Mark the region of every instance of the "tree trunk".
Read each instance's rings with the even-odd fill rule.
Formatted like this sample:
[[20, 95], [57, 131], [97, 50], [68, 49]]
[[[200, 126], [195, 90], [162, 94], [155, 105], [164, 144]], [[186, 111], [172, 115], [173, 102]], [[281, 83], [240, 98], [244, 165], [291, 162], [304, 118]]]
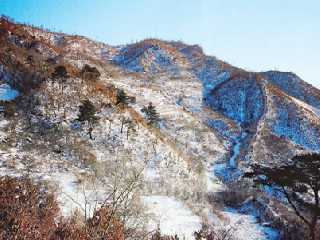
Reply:
[[92, 134], [93, 128], [91, 126], [88, 131], [90, 139], [93, 140]]
[[310, 239], [312, 240], [316, 240], [315, 231], [314, 227], [313, 229], [310, 229], [311, 233], [310, 231]]
[[[317, 222], [319, 221], [317, 221], [319, 217], [319, 214], [315, 214], [312, 219], [310, 227], [311, 234], [310, 232], [311, 238], [312, 240], [316, 240], [316, 234]], [[314, 188], [313, 191], [314, 191], [315, 208], [316, 209], [318, 208], [319, 210], [319, 190], [316, 188]], [[319, 235], [318, 237], [320, 237]]]
[[311, 240], [316, 240], [316, 230], [317, 220], [317, 216], [313, 216], [310, 226], [309, 225], [310, 231], [310, 236]]
[[318, 208], [320, 203], [319, 202], [319, 190], [318, 189], [314, 189], [315, 201], [316, 208], [317, 206]]
[[121, 124], [121, 133], [123, 133], [124, 119], [122, 119]]

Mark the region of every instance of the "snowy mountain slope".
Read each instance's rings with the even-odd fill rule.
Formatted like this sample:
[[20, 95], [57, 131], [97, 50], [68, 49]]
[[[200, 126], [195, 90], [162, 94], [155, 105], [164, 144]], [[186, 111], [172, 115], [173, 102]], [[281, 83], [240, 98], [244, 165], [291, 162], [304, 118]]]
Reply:
[[[15, 101], [17, 114], [10, 118], [10, 124], [2, 130], [6, 139], [1, 156], [1, 173], [13, 175], [30, 174], [36, 179], [47, 181], [57, 186], [58, 199], [61, 204], [62, 214], [69, 215], [77, 208], [90, 214], [94, 206], [101, 203], [108, 190], [103, 183], [112, 180], [112, 167], [115, 163], [124, 160], [129, 161], [128, 171], [143, 171], [143, 181], [138, 192], [142, 194], [165, 194], [173, 199], [182, 200], [195, 212], [201, 216], [203, 210], [211, 208], [206, 200], [207, 182], [206, 175], [202, 173], [202, 159], [198, 159], [198, 151], [204, 152], [206, 156], [223, 154], [224, 147], [215, 135], [208, 128], [195, 119], [190, 119], [191, 114], [176, 105], [175, 99], [162, 103], [168, 105], [168, 109], [164, 107], [153, 97], [158, 91], [149, 92], [147, 87], [141, 100], [137, 98], [137, 104], [124, 111], [119, 111], [115, 108], [109, 106], [113, 99], [109, 97], [108, 83], [115, 82], [131, 94], [138, 90], [122, 86], [120, 80], [110, 79], [108, 73], [102, 70], [109, 67], [100, 62], [97, 67], [102, 71], [101, 84], [92, 84], [83, 82], [78, 76], [76, 67], [83, 65], [82, 61], [96, 63], [87, 57], [88, 52], [78, 54], [80, 64], [74, 64], [75, 58], [60, 56], [57, 61], [72, 59], [68, 67], [71, 75], [66, 82], [52, 81], [49, 74], [38, 73], [39, 79], [47, 79], [37, 84], [41, 85], [24, 92], [23, 86], [30, 80], [21, 78], [24, 69], [29, 69], [31, 78], [31, 72], [40, 70], [24, 64], [22, 70], [14, 69], [15, 59], [22, 60], [27, 56], [24, 50], [3, 40], [4, 46], [11, 49], [10, 55], [6, 55], [8, 59], [2, 58], [1, 61], [8, 84], [16, 83], [23, 94]], [[93, 132], [94, 139], [90, 139], [86, 132], [75, 125], [74, 121], [77, 117], [79, 104], [87, 97], [97, 106], [99, 121]], [[150, 128], [144, 123], [140, 108], [152, 100], [163, 117], [163, 124], [169, 125], [158, 130]], [[40, 62], [45, 62], [47, 55], [41, 55], [40, 48], [36, 48], [36, 53], [33, 49], [27, 52], [33, 54], [33, 58]], [[135, 122], [135, 132], [128, 132], [128, 125], [122, 126], [123, 118]], [[194, 144], [190, 151], [192, 157], [184, 150], [188, 139], [192, 139]], [[193, 86], [190, 82], [190, 91], [195, 88], [197, 93], [201, 96], [201, 87]], [[92, 175], [101, 175], [99, 181], [91, 182]], [[204, 134], [196, 136], [193, 126]], [[55, 47], [62, 54], [69, 49], [60, 49]], [[171, 92], [176, 88], [173, 83]], [[180, 135], [176, 130], [181, 127]], [[83, 209], [85, 204], [90, 209]], [[130, 79], [127, 75], [124, 82]], [[191, 91], [188, 97], [193, 97]], [[177, 120], [177, 126], [172, 123]], [[216, 143], [211, 147], [206, 145]], [[182, 121], [178, 127], [178, 120]], [[161, 99], [161, 94], [156, 95]]]
[[[294, 97], [303, 101], [317, 109], [319, 105], [320, 94], [319, 90], [304, 82], [295, 75], [291, 73], [272, 72], [258, 73], [249, 73], [231, 66], [213, 57], [206, 57], [199, 46], [189, 46], [179, 42], [163, 42], [163, 44], [158, 44], [157, 49], [163, 48], [162, 50], [173, 47], [176, 48], [169, 53], [176, 59], [180, 59], [179, 63], [172, 64], [182, 72], [186, 71], [202, 82], [203, 86], [203, 94], [204, 102], [214, 110], [223, 114], [228, 118], [234, 120], [239, 123], [249, 125], [258, 123], [267, 107], [265, 100], [267, 98], [266, 93], [261, 90], [261, 82], [266, 81], [276, 89], [287, 95]], [[167, 64], [168, 62], [156, 53], [150, 53], [143, 55], [150, 47], [145, 41], [137, 44], [134, 48], [139, 50], [138, 54], [130, 54], [130, 62], [136, 66], [142, 65], [134, 60], [140, 61], [142, 57], [144, 63], [160, 64], [163, 63], [170, 76], [171, 74]], [[273, 130], [275, 134], [287, 137], [296, 144], [302, 145], [311, 150], [319, 150], [318, 142], [313, 147], [310, 141], [317, 141], [318, 123], [314, 123], [312, 130], [307, 139], [303, 136], [292, 137], [289, 133], [291, 130], [281, 132], [280, 127], [275, 127]], [[133, 69], [127, 65], [128, 61], [128, 54], [120, 51], [116, 63], [127, 70], [141, 72], [143, 69]], [[146, 68], [143, 72], [157, 76], [160, 72], [155, 72]], [[285, 109], [289, 106], [281, 106], [281, 104], [276, 106], [270, 106], [272, 109], [285, 107]], [[300, 126], [300, 118], [294, 118]], [[307, 124], [304, 120], [302, 124]], [[152, 40], [157, 43], [160, 41]], [[144, 47], [139, 48], [140, 44]], [[280, 118], [280, 111], [278, 115]]]
[[181, 66], [185, 64], [184, 58], [182, 57], [180, 52], [175, 49], [169, 42], [165, 42], [154, 39], [149, 39], [133, 44], [128, 45], [121, 48], [118, 54], [113, 57], [113, 62], [123, 67], [127, 70], [131, 72], [141, 72], [158, 73], [165, 72], [171, 75], [179, 75]]
[[264, 106], [265, 106], [263, 93], [260, 85], [258, 81], [254, 79], [249, 79], [239, 78], [237, 79], [233, 79], [226, 81], [214, 88], [207, 98], [208, 104], [215, 110], [221, 112], [229, 118], [230, 118], [241, 124], [246, 124], [248, 125], [256, 123], [260, 119], [264, 112]]
[[[0, 148], [1, 174], [10, 175], [31, 174], [35, 179], [47, 181], [56, 187], [63, 214], [68, 215], [76, 209], [92, 212], [93, 206], [100, 204], [111, 189], [106, 187], [113, 179], [112, 171], [121, 170], [120, 175], [127, 181], [126, 174], [141, 172], [138, 195], [146, 201], [155, 216], [150, 221], [152, 227], [159, 223], [163, 233], [174, 233], [192, 239], [192, 232], [199, 229], [202, 222], [209, 222], [212, 215], [223, 225], [234, 221], [247, 223], [239, 231], [239, 239], [246, 239], [243, 233], [247, 231], [253, 236], [259, 236], [263, 239], [275, 239], [266, 235], [254, 216], [244, 214], [240, 209], [226, 211], [225, 206], [217, 207], [208, 200], [208, 195], [226, 191], [229, 187], [225, 177], [232, 176], [231, 183], [239, 178], [244, 169], [252, 162], [262, 162], [270, 164], [279, 164], [301, 151], [320, 151], [320, 125], [319, 114], [320, 90], [316, 89], [289, 73], [251, 73], [232, 66], [212, 56], [206, 56], [199, 46], [151, 39], [128, 45], [115, 47], [93, 41], [84, 37], [51, 32], [28, 26], [20, 25], [1, 20], [0, 28], [5, 32], [0, 37], [0, 81], [19, 91], [20, 95], [14, 102], [2, 103], [3, 108], [13, 107], [15, 113], [5, 112], [1, 115], [0, 139], [3, 143]], [[79, 106], [84, 99], [90, 99], [96, 107], [99, 120], [92, 132], [93, 139], [87, 134], [88, 126], [80, 126], [76, 120], [79, 112]], [[150, 102], [154, 105], [161, 118], [159, 129], [148, 126], [141, 109]], [[122, 89], [136, 100], [124, 109], [119, 109], [113, 100], [117, 89]], [[84, 81], [81, 76], [81, 69], [86, 64], [96, 67], [101, 74], [99, 81]], [[64, 81], [54, 81], [51, 75], [57, 65], [65, 65], [70, 77]], [[158, 213], [168, 207], [168, 214], [162, 220]], [[173, 214], [182, 214], [178, 222], [171, 222]], [[90, 209], [82, 209], [85, 204], [89, 205]], [[94, 182], [94, 176], [100, 176]]]
[[279, 72], [273, 71], [269, 71], [261, 74], [267, 79], [267, 81], [276, 86], [284, 92], [290, 96], [294, 97], [316, 108], [320, 108], [320, 93], [318, 89], [309, 84], [305, 82], [294, 73]]
[[271, 116], [266, 120], [270, 122], [269, 126], [276, 135], [280, 136], [285, 137], [296, 144], [300, 145], [311, 151], [320, 151], [320, 128], [319, 119], [317, 115], [313, 112], [303, 107], [293, 99], [285, 95], [279, 96], [279, 93], [273, 89], [271, 89], [272, 99], [274, 106], [272, 109], [275, 116]]

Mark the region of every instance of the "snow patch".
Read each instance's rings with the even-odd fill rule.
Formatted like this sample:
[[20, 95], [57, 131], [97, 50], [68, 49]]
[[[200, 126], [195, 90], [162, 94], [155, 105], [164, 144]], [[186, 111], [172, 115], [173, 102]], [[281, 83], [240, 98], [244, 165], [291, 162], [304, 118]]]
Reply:
[[58, 194], [57, 194], [62, 216], [71, 216], [74, 211], [78, 210], [87, 216], [92, 216], [96, 208], [98, 208], [105, 198], [106, 192], [98, 188], [97, 189], [93, 189], [88, 186], [84, 186], [79, 184], [76, 177], [73, 173], [69, 172], [57, 172], [49, 176], [44, 176], [45, 179], [55, 183], [58, 185]]
[[316, 116], [320, 118], [320, 108], [317, 108], [310, 105], [302, 101], [297, 99], [298, 98], [291, 97], [297, 104], [310, 111], [316, 115]]
[[229, 218], [230, 226], [234, 229], [233, 233], [235, 237], [236, 235], [238, 240], [275, 240], [279, 239], [279, 233], [273, 228], [264, 226], [268, 224], [262, 224], [258, 222], [259, 216], [255, 216], [254, 214], [247, 213], [243, 213], [237, 209], [229, 208], [225, 208], [222, 214]]

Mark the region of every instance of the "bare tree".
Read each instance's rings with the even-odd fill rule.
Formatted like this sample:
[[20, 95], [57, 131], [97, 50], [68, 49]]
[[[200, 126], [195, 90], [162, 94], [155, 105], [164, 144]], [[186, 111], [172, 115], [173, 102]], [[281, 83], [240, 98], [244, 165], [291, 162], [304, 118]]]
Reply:
[[130, 157], [131, 156], [124, 151], [116, 152], [114, 158], [109, 158], [106, 162], [98, 164], [92, 168], [93, 173], [82, 182], [82, 186], [83, 204], [66, 194], [67, 197], [77, 205], [84, 215], [84, 222], [91, 218], [93, 213], [99, 211], [100, 208], [106, 208], [109, 210], [107, 218], [104, 223], [105, 231], [108, 232], [108, 228], [111, 228], [113, 219], [116, 218], [123, 224], [125, 239], [145, 239], [144, 232], [146, 217], [144, 210], [140, 202], [140, 191], [143, 179], [142, 174], [148, 161], [144, 161], [137, 167], [135, 161], [131, 161]]

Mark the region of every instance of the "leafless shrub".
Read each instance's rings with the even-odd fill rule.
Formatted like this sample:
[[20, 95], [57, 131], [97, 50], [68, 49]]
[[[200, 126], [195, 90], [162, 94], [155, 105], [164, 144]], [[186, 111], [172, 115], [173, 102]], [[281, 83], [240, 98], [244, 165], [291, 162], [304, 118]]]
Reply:
[[74, 218], [68, 219], [62, 219], [58, 225], [52, 238], [52, 239], [57, 240], [75, 240], [73, 239], [82, 240], [96, 240], [100, 239], [107, 240], [124, 240], [123, 224], [114, 217], [111, 217], [110, 210], [106, 207], [104, 207], [95, 212], [94, 215], [85, 222], [83, 224], [79, 224]]
[[201, 230], [194, 233], [195, 239], [196, 240], [203, 240], [201, 239], [210, 240], [233, 240], [235, 239], [234, 232], [235, 230], [233, 226], [222, 226], [216, 227], [203, 225], [202, 229]]
[[82, 223], [78, 221], [76, 217], [70, 218], [61, 218], [57, 225], [56, 221], [59, 211], [58, 205], [53, 194], [48, 191], [43, 185], [35, 183], [28, 178], [23, 178], [1, 177], [0, 182], [0, 239], [4, 239], [8, 240], [19, 239], [68, 240], [90, 240], [94, 239], [117, 240], [124, 240], [124, 224], [114, 215], [112, 210], [108, 206], [104, 206], [94, 212], [93, 216]]
[[23, 178], [20, 179], [8, 177], [2, 177], [0, 180], [0, 211], [1, 215], [0, 220], [0, 239], [15, 239], [23, 237], [23, 239], [49, 239], [48, 237], [53, 233], [55, 226], [55, 222], [54, 220], [58, 213], [59, 209], [57, 204], [53, 195], [49, 193], [40, 185], [32, 183], [31, 179]]

